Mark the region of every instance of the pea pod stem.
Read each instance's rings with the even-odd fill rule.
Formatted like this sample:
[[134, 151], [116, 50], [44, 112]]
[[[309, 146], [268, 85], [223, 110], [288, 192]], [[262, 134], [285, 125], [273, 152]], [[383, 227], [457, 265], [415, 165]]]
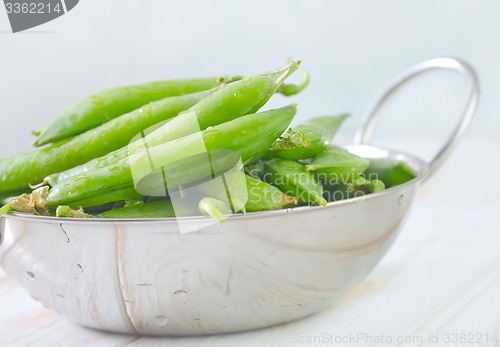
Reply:
[[0, 218], [4, 215], [12, 211], [16, 211], [15, 210], [10, 203], [9, 203], [1, 207], [0, 208]]
[[280, 93], [285, 96], [291, 96], [299, 93], [308, 86], [310, 80], [310, 76], [308, 72], [305, 70], [301, 70], [302, 75], [303, 79], [302, 83], [298, 84], [284, 84], [280, 86], [277, 92]]

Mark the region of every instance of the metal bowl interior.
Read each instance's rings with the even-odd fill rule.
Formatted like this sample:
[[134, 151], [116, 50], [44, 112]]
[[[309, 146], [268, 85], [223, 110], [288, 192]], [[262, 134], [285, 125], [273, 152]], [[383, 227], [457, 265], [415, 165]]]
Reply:
[[428, 165], [417, 157], [373, 146], [348, 145], [348, 151], [369, 158], [391, 158], [402, 160], [419, 173], [416, 178], [404, 184], [364, 196], [330, 203], [323, 207], [306, 207], [229, 216], [223, 228], [205, 216], [153, 219], [92, 219], [88, 220], [20, 215], [8, 215], [0, 221], [0, 264], [30, 295], [74, 322], [90, 327], [115, 332], [151, 335], [187, 335], [232, 332], [279, 324], [315, 313], [330, 304], [364, 278], [387, 251], [399, 232], [414, 198], [415, 192], [428, 170]]

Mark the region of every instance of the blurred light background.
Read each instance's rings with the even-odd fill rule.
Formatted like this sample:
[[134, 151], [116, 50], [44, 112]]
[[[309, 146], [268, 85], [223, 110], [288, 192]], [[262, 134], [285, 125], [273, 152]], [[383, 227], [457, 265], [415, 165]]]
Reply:
[[[225, 74], [258, 74], [283, 65], [289, 57], [303, 59], [303, 67], [311, 74], [311, 84], [302, 94], [291, 98], [275, 96], [265, 109], [297, 101], [300, 110], [294, 124], [310, 117], [347, 111], [353, 115], [340, 131], [338, 141], [349, 142], [368, 107], [384, 86], [405, 69], [425, 59], [440, 56], [458, 57], [470, 63], [479, 75], [481, 90], [478, 112], [466, 136], [470, 139], [490, 138], [500, 141], [500, 99], [497, 95], [497, 86], [500, 75], [500, 45], [498, 45], [500, 2], [494, 1], [441, 0], [398, 1], [394, 0], [322, 1], [291, 0], [283, 1], [196, 1], [82, 0], [71, 12], [51, 22], [24, 32], [12, 35], [5, 10], [0, 7], [0, 93], [1, 97], [0, 156], [4, 157], [30, 150], [30, 129], [39, 129], [61, 110], [81, 98], [106, 88], [155, 80]], [[450, 131], [463, 106], [465, 91], [462, 79], [452, 73], [442, 72], [424, 76], [405, 88], [388, 108], [377, 130], [376, 143], [418, 152], [418, 148], [406, 148], [405, 143], [440, 144]]]

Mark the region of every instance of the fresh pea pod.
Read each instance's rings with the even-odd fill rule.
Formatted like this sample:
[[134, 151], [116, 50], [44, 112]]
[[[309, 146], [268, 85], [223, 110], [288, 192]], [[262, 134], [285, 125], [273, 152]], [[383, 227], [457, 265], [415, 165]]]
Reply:
[[137, 151], [143, 150], [145, 142], [150, 147], [186, 136], [216, 125], [232, 120], [247, 114], [255, 112], [263, 106], [289, 76], [298, 68], [300, 61], [291, 63], [279, 70], [261, 75], [247, 78], [226, 85], [202, 100], [160, 128], [125, 147], [110, 153], [103, 157], [95, 159], [85, 164], [60, 173], [49, 176], [47, 180], [52, 187], [67, 178], [90, 170], [104, 167], [116, 163]]
[[312, 171], [320, 182], [325, 183], [333, 184], [341, 182], [347, 182], [351, 181], [364, 171], [368, 167], [369, 161], [354, 154], [342, 148], [330, 145], [325, 152], [320, 153], [312, 160], [311, 164], [307, 165], [304, 167], [306, 171]]
[[[204, 161], [200, 161], [198, 155], [210, 155], [210, 151], [220, 149], [239, 154], [243, 163], [257, 153], [268, 147], [288, 126], [296, 113], [296, 105], [291, 105], [280, 109], [248, 115], [161, 145], [149, 148], [145, 151], [137, 153], [119, 163], [110, 166], [92, 170], [70, 178], [53, 187], [48, 194], [46, 201], [47, 206], [67, 205], [97, 196], [101, 196], [122, 190], [129, 190], [132, 194], [134, 186], [137, 190], [142, 181], [148, 182], [148, 173], [160, 178], [159, 182], [152, 179], [152, 185], [158, 189], [158, 183], [162, 183], [169, 188], [186, 184], [202, 177], [197, 177], [206, 171], [205, 167], [211, 168], [210, 158]], [[107, 198], [93, 202], [98, 205], [113, 201]], [[168, 176], [167, 182], [163, 179]], [[122, 196], [123, 201], [128, 199]]]
[[160, 218], [175, 217], [176, 215], [173, 208], [172, 203], [168, 200], [167, 199], [144, 203], [138, 203], [120, 208], [106, 211], [98, 215], [98, 217], [105, 218]]
[[[144, 196], [138, 193], [134, 186], [129, 186], [122, 188], [118, 188], [114, 190], [102, 192], [98, 192], [90, 196], [79, 199], [70, 200], [68, 196], [68, 201], [72, 201], [64, 204], [74, 208], [82, 207], [86, 209], [100, 209], [101, 206], [109, 204], [113, 202], [123, 201], [130, 200], [138, 200], [143, 198]], [[50, 207], [55, 207], [56, 204], [51, 204]]]
[[326, 205], [327, 201], [322, 197], [323, 189], [316, 181], [312, 174], [304, 170], [304, 166], [296, 161], [287, 159], [272, 159], [264, 162], [265, 168], [265, 180], [271, 184], [279, 188], [286, 194], [296, 197], [299, 202], [306, 203], [313, 203], [321, 205]]
[[220, 175], [214, 179], [200, 185], [189, 191], [189, 194], [197, 193], [202, 196], [212, 197], [227, 203], [232, 207], [233, 212], [244, 211], [250, 212], [268, 210], [278, 209], [288, 205], [297, 205], [297, 199], [282, 192], [277, 188], [267, 183], [243, 173], [237, 166], [232, 169]]
[[[171, 80], [148, 83], [137, 85], [108, 89], [86, 98], [74, 104], [63, 111], [57, 116], [40, 132], [34, 132], [38, 138], [34, 141], [33, 146], [40, 146], [60, 140], [68, 137], [75, 136], [149, 103], [168, 97], [177, 96], [208, 90], [222, 84], [242, 79], [242, 76], [232, 76], [232, 77]], [[282, 84], [277, 91], [286, 96], [290, 96], [299, 93], [309, 84], [309, 76], [306, 71], [302, 71], [305, 80], [300, 85], [290, 84]]]
[[[167, 98], [151, 103], [102, 125], [77, 136], [68, 141], [6, 159], [0, 160], [0, 192], [27, 189], [30, 183], [34, 184], [43, 180], [47, 175], [65, 170], [84, 163], [127, 145], [132, 138], [145, 129], [158, 123], [172, 118], [211, 94], [215, 91], [213, 90]], [[47, 178], [51, 181], [56, 181], [61, 178], [56, 174]]]
[[246, 179], [248, 194], [248, 200], [245, 207], [248, 212], [270, 210], [279, 209], [286, 206], [297, 205], [297, 198], [291, 196], [284, 193], [277, 188], [265, 182], [247, 175], [245, 175]]
[[105, 123], [119, 116], [137, 109], [150, 102], [173, 96], [178, 96], [208, 90], [215, 87], [220, 84], [220, 79], [215, 78], [190, 79], [162, 81], [130, 86], [114, 88], [103, 91], [79, 101], [66, 109], [49, 122], [34, 142], [34, 146], [41, 146], [48, 143], [52, 143], [59, 140], [80, 134], [95, 127]]
[[339, 115], [315, 117], [295, 127], [286, 134], [280, 139], [276, 141], [270, 149], [276, 156], [287, 159], [292, 159], [297, 160], [312, 157], [326, 149], [326, 144], [331, 141], [334, 136], [343, 122], [350, 115], [346, 114]]
[[369, 165], [363, 175], [369, 179], [377, 179], [383, 182], [387, 188], [402, 184], [413, 179], [413, 178], [417, 177], [417, 173], [410, 168], [406, 163], [398, 160], [387, 158], [378, 158], [376, 159], [369, 159]]
[[324, 190], [323, 196], [329, 201], [336, 201], [360, 196], [384, 190], [385, 186], [383, 182], [377, 179], [369, 180], [361, 176], [357, 176], [350, 182], [339, 182], [332, 185], [328, 184], [323, 186]]
[[[190, 196], [187, 202], [194, 202], [199, 199], [198, 207], [211, 215], [219, 213], [218, 215], [229, 214], [239, 211], [247, 211], [249, 212], [278, 209], [288, 205], [297, 205], [297, 198], [286, 195], [277, 188], [262, 181], [243, 174], [246, 186], [244, 190], [247, 196], [245, 205], [241, 200], [236, 201], [239, 195], [233, 191], [228, 193], [223, 189], [214, 189], [214, 185], [210, 185], [206, 182], [199, 185], [196, 190], [198, 194], [211, 194], [207, 198], [212, 198], [221, 202], [215, 204], [210, 200], [199, 198], [192, 196], [193, 190], [189, 191]], [[155, 218], [176, 217], [171, 201], [163, 199], [159, 201], [145, 202], [103, 212], [99, 216], [105, 218]], [[236, 181], [227, 173], [223, 174], [227, 179], [227, 183], [229, 187], [235, 187]], [[222, 202], [224, 205], [223, 212], [213, 212]], [[231, 201], [232, 206], [228, 204], [228, 196]], [[178, 217], [180, 211], [176, 211]], [[222, 221], [222, 217], [217, 219]], [[185, 203], [183, 210], [186, 209]]]

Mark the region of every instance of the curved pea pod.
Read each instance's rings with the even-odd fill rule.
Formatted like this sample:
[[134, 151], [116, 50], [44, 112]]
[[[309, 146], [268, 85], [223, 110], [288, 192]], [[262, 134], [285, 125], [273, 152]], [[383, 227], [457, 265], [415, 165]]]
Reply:
[[342, 148], [334, 146], [328, 146], [326, 151], [319, 154], [312, 160], [311, 164], [304, 166], [305, 170], [314, 172], [317, 179], [323, 184], [333, 184], [341, 182], [349, 182], [365, 171], [369, 164], [368, 160], [353, 154]]
[[295, 127], [286, 134], [280, 139], [274, 143], [270, 149], [276, 156], [287, 159], [292, 159], [297, 160], [312, 157], [326, 149], [326, 144], [331, 141], [334, 136], [345, 119], [349, 117], [349, 114], [342, 114], [340, 115], [315, 117]]
[[116, 88], [105, 90], [81, 100], [64, 110], [49, 122], [34, 142], [34, 146], [39, 146], [65, 138], [77, 135], [107, 122], [121, 115], [125, 114], [151, 102], [173, 96], [178, 96], [207, 90], [215, 87], [221, 83], [220, 78], [211, 78], [172, 80], [155, 82]]
[[406, 163], [398, 160], [387, 158], [379, 158], [375, 159], [369, 159], [369, 167], [364, 171], [364, 176], [369, 179], [377, 179], [383, 182], [387, 188], [402, 184], [413, 179], [413, 178], [417, 177], [417, 173], [410, 168]]
[[[213, 167], [223, 169], [228, 156], [222, 155], [214, 157], [213, 153], [223, 152], [235, 153], [243, 163], [259, 152], [266, 148], [286, 129], [296, 113], [295, 104], [280, 109], [248, 115], [182, 138], [162, 144], [134, 154], [113, 165], [88, 171], [76, 176], [71, 177], [54, 186], [50, 191], [46, 201], [48, 206], [61, 205], [68, 205], [100, 196], [104, 198], [95, 198], [93, 203], [98, 205], [117, 200], [112, 200], [114, 192], [124, 191], [132, 194], [153, 195], [147, 188], [153, 188], [162, 191], [177, 187], [214, 174]], [[234, 166], [234, 159], [229, 162], [224, 169]], [[120, 199], [129, 200], [125, 193]]]
[[385, 184], [381, 181], [376, 179], [372, 180], [369, 180], [361, 176], [357, 176], [350, 182], [339, 182], [335, 184], [331, 185], [327, 184], [323, 186], [324, 190], [323, 196], [329, 201], [334, 201], [346, 199], [354, 197], [362, 196], [370, 193], [374, 193], [385, 189]]
[[277, 188], [265, 182], [247, 175], [245, 175], [248, 192], [248, 199], [245, 207], [248, 212], [271, 210], [283, 208], [284, 206], [297, 205], [297, 198], [288, 195], [284, 193]]
[[322, 205], [326, 205], [327, 201], [322, 197], [323, 189], [317, 182], [312, 174], [304, 170], [304, 166], [296, 161], [287, 159], [273, 159], [264, 162], [265, 168], [265, 180], [271, 184], [277, 187], [287, 194], [297, 198], [297, 202], [308, 203], [312, 203]]
[[[103, 206], [105, 207], [110, 203], [129, 200], [133, 200], [142, 199], [144, 196], [138, 193], [134, 186], [127, 186], [122, 188], [118, 188], [114, 190], [98, 192], [89, 196], [84, 197], [80, 199], [72, 199], [69, 195], [65, 204], [73, 208], [82, 207], [86, 209], [95, 209], [100, 210]], [[50, 207], [56, 207], [57, 204], [50, 204], [49, 202]], [[72, 179], [78, 179], [78, 177]]]
[[[156, 130], [147, 136], [146, 142], [153, 146], [160, 143], [163, 143], [204, 130], [211, 126], [215, 126], [238, 118], [245, 115], [257, 112], [270, 98], [290, 75], [297, 70], [301, 62], [295, 61], [278, 70], [273, 72], [247, 78], [225, 85], [214, 93], [180, 114], [161, 129]], [[134, 150], [129, 145], [129, 150]]]
[[[250, 113], [254, 113], [263, 106], [289, 76], [298, 69], [300, 61], [291, 63], [279, 70], [261, 75], [247, 78], [225, 85], [180, 114], [168, 123], [131, 143], [125, 147], [110, 153], [103, 157], [97, 158], [85, 164], [51, 176], [46, 179], [52, 186], [66, 178], [79, 174], [92, 169], [101, 168], [116, 163], [131, 154], [144, 150], [145, 143], [150, 147], [164, 143], [204, 130], [210, 126], [218, 125]], [[61, 170], [51, 170], [56, 173]]]
[[190, 107], [215, 91], [212, 90], [180, 96], [166, 98], [149, 104], [129, 113], [114, 119], [94, 129], [88, 131], [73, 138], [51, 146], [6, 159], [0, 160], [0, 191], [28, 189], [30, 183], [35, 184], [45, 179], [49, 184], [54, 185], [60, 180], [70, 176], [66, 174], [53, 174], [84, 163], [127, 145], [136, 135], [145, 129], [158, 123], [166, 121], [176, 116], [182, 111]]

